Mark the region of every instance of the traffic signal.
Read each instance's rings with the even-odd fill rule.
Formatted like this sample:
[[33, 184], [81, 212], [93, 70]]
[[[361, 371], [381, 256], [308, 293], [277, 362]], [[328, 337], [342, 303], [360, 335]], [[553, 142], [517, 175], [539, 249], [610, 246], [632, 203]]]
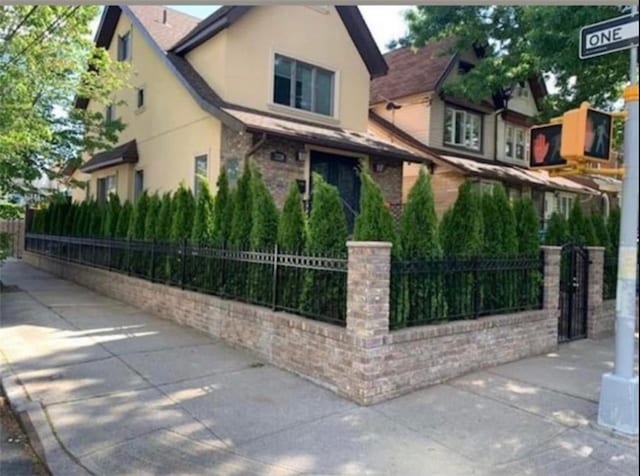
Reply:
[[561, 157], [561, 145], [563, 124], [548, 124], [540, 126], [535, 126], [530, 129], [530, 168], [547, 168], [564, 167], [568, 162]]
[[562, 116], [562, 124], [561, 155], [564, 159], [579, 161], [583, 160], [606, 161], [610, 160], [613, 129], [613, 119], [612, 114], [593, 109], [587, 103], [583, 103], [580, 108], [568, 111]]

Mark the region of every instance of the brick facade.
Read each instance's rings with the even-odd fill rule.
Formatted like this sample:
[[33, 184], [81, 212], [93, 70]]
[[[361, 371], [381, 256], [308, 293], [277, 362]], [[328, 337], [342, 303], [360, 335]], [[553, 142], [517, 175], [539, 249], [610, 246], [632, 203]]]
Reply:
[[[260, 145], [261, 134], [239, 133], [223, 125], [221, 147], [221, 166], [226, 167], [229, 175], [230, 183], [233, 185], [242, 172], [244, 157], [250, 152], [250, 160], [257, 168], [262, 175], [273, 196], [278, 207], [282, 207], [291, 182], [295, 180], [304, 180], [308, 188], [308, 151], [304, 143], [297, 143], [292, 141], [268, 137]], [[370, 168], [372, 176], [379, 185], [387, 201], [392, 204], [402, 203], [402, 163], [396, 160], [392, 161], [381, 157], [372, 157], [370, 161]], [[271, 159], [271, 153], [276, 151], [283, 153], [285, 157], [285, 162], [276, 161]], [[377, 172], [373, 170], [373, 165], [379, 161], [384, 162], [384, 170]]]
[[347, 328], [337, 327], [287, 313], [158, 284], [127, 276], [26, 252], [23, 257], [28, 263], [145, 310], [199, 330], [234, 345], [249, 349], [271, 363], [310, 379], [362, 405], [374, 404], [471, 371], [550, 351], [557, 347], [559, 249], [551, 246], [545, 249], [545, 292], [543, 309], [539, 310], [395, 331], [389, 331], [389, 295], [391, 247], [389, 243], [348, 242]]

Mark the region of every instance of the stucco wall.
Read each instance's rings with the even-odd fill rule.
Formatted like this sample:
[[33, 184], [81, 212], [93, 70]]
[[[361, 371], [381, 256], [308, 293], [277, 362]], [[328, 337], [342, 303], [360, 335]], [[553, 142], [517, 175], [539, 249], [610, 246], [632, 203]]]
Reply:
[[[227, 101], [265, 111], [277, 112], [359, 131], [366, 131], [369, 100], [369, 74], [364, 63], [337, 12], [334, 7], [313, 7], [288, 5], [265, 5], [253, 8], [225, 31], [204, 43], [186, 56], [196, 70], [214, 87], [219, 95]], [[275, 53], [280, 54], [336, 72], [336, 84], [335, 119], [273, 104], [273, 61]]]

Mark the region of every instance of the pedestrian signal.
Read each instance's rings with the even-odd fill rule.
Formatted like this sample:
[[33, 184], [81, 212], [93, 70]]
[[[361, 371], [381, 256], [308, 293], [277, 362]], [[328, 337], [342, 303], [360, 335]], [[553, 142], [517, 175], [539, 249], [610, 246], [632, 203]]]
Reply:
[[564, 167], [568, 162], [561, 157], [561, 145], [563, 124], [548, 124], [544, 125], [530, 128], [530, 168], [547, 168]]
[[562, 122], [561, 155], [564, 159], [573, 160], [608, 161], [611, 156], [613, 125], [612, 114], [596, 110], [583, 103], [582, 107], [563, 113]]

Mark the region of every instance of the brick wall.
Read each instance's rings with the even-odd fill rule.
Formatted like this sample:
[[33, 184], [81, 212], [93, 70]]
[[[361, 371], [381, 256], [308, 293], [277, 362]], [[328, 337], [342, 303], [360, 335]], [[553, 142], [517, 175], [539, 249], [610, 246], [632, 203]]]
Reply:
[[387, 243], [348, 242], [349, 262], [347, 285], [347, 316], [346, 329], [269, 309], [152, 283], [132, 277], [62, 261], [28, 252], [24, 254], [24, 261], [65, 278], [158, 315], [197, 329], [227, 342], [253, 351], [268, 361], [312, 380], [362, 405], [370, 405], [475, 370], [550, 351], [557, 346], [557, 327], [559, 295], [558, 287], [560, 254], [558, 247], [545, 247], [545, 265], [544, 306], [541, 310], [393, 331], [389, 332], [389, 294], [391, 245]]

